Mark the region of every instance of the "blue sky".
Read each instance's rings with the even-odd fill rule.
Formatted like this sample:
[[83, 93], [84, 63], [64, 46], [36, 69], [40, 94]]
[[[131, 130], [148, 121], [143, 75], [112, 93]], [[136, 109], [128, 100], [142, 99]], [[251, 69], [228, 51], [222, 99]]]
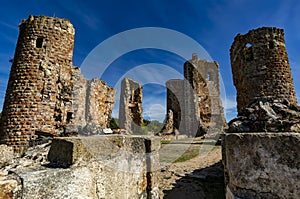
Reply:
[[[229, 50], [235, 36], [239, 33], [246, 33], [251, 29], [263, 26], [273, 26], [283, 28], [285, 32], [286, 44], [298, 100], [300, 96], [300, 50], [300, 3], [296, 0], [271, 0], [267, 1], [247, 0], [214, 0], [210, 1], [198, 0], [158, 0], [140, 1], [112, 0], [108, 1], [48, 0], [38, 1], [34, 0], [20, 1], [2, 1], [0, 9], [0, 106], [2, 107], [10, 69], [9, 59], [13, 57], [18, 34], [18, 25], [23, 18], [28, 18], [29, 15], [39, 15], [54, 16], [69, 19], [76, 29], [75, 38], [75, 45], [73, 59], [73, 64], [80, 67], [92, 50], [104, 41], [121, 32], [137, 28], [150, 27], [159, 27], [173, 30], [183, 34], [198, 42], [220, 66], [220, 72], [224, 85], [223, 104], [225, 108], [227, 121], [236, 116], [235, 89], [233, 85], [230, 63]], [[100, 77], [110, 85], [118, 88], [118, 81], [129, 71], [140, 66], [152, 64], [164, 69], [159, 72], [151, 72], [146, 74], [154, 78], [165, 73], [170, 68], [174, 69], [174, 78], [180, 78], [175, 72], [182, 73], [185, 59], [172, 52], [160, 49], [149, 48], [145, 49], [141, 48], [125, 54], [115, 59]], [[165, 89], [163, 85], [155, 83], [144, 84], [144, 115], [150, 119], [162, 119], [164, 114], [165, 100]], [[114, 53], [115, 49], [111, 47], [108, 52]], [[113, 114], [117, 115], [117, 104]]]

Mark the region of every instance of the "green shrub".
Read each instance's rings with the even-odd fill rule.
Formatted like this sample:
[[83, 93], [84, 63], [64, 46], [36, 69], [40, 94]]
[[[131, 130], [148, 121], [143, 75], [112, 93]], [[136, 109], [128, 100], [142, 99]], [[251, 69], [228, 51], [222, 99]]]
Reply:
[[109, 121], [109, 128], [114, 129], [118, 129], [119, 128], [118, 123], [117, 119], [118, 120], [119, 119], [114, 118], [110, 118], [112, 119]]

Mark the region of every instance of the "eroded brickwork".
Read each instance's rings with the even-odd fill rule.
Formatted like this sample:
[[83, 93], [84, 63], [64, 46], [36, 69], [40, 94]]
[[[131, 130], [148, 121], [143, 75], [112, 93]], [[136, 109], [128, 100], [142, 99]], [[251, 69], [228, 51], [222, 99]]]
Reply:
[[108, 127], [109, 122], [114, 104], [116, 99], [116, 90], [113, 88], [106, 85], [106, 83], [97, 78], [95, 78], [90, 81], [88, 81], [88, 87], [86, 97], [87, 97], [86, 104], [87, 117], [86, 120], [88, 122], [97, 124], [103, 127]]
[[252, 30], [250, 30], [246, 35], [238, 34], [235, 38], [230, 51], [230, 55], [234, 84], [237, 90], [237, 106], [239, 114], [244, 106], [245, 107], [256, 99], [276, 99], [281, 101], [285, 99], [289, 101], [290, 103], [295, 105], [297, 102], [290, 69], [288, 57], [286, 50], [284, 38], [284, 33], [283, 29], [269, 27], [265, 27]]
[[[72, 56], [74, 43], [74, 29], [71, 23], [67, 20], [55, 18], [39, 17], [30, 16], [28, 20], [24, 20], [19, 26], [20, 30], [18, 41], [8, 84], [3, 111], [2, 123], [3, 127], [1, 134], [6, 136], [6, 143], [10, 145], [24, 144], [35, 135], [35, 131], [41, 131], [56, 135], [55, 128], [66, 123], [67, 113], [71, 107], [70, 101], [71, 85]], [[64, 110], [60, 109], [63, 105]]]
[[[85, 125], [89, 120], [86, 115], [94, 112], [99, 115], [90, 118], [99, 125], [107, 126], [108, 116], [111, 112], [112, 103], [115, 98], [115, 91], [99, 80], [88, 81], [83, 77], [78, 68], [72, 65], [72, 58], [74, 43], [74, 37], [75, 31], [72, 24], [68, 20], [42, 16], [30, 16], [27, 20], [23, 20], [19, 27], [20, 29], [18, 41], [11, 70], [4, 103], [0, 131], [1, 141], [9, 145], [15, 146], [15, 149], [20, 151], [28, 146], [28, 141], [36, 138], [38, 132], [56, 136], [61, 134], [64, 130], [64, 126], [70, 123], [75, 123], [78, 125]], [[94, 110], [87, 110], [90, 104]], [[89, 89], [89, 94], [87, 97], [87, 89]]]
[[126, 130], [130, 133], [138, 133], [140, 132], [140, 128], [143, 122], [142, 109], [142, 87], [139, 83], [132, 80], [128, 78], [124, 78], [121, 83], [120, 105], [119, 106], [119, 124], [120, 128], [122, 128]]

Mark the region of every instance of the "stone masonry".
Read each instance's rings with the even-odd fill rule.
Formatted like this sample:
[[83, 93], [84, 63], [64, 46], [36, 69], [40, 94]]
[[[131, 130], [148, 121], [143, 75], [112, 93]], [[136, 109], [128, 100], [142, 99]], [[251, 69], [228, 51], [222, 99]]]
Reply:
[[75, 31], [72, 24], [68, 20], [64, 19], [41, 16], [30, 16], [27, 20], [23, 20], [19, 27], [20, 29], [18, 41], [11, 70], [4, 103], [1, 124], [0, 141], [13, 146], [20, 151], [28, 146], [28, 141], [36, 138], [39, 132], [56, 136], [61, 134], [64, 130], [64, 126], [71, 124], [84, 125], [89, 122], [95, 122], [99, 125], [106, 127], [113, 103], [115, 100], [115, 90], [107, 86], [103, 81], [95, 79], [88, 82], [81, 74], [79, 68], [72, 66], [72, 58], [74, 43], [74, 37]]
[[282, 29], [268, 27], [264, 27], [249, 31], [246, 35], [237, 35], [232, 45], [230, 53], [233, 77], [235, 86], [237, 90], [237, 95], [238, 117], [229, 122], [229, 127], [223, 140], [223, 162], [225, 169], [226, 182], [227, 186], [226, 193], [226, 198], [230, 199], [237, 198], [299, 198], [300, 176], [300, 163], [299, 159], [300, 149], [300, 108], [296, 103], [295, 92], [283, 36], [284, 34]]
[[119, 124], [120, 128], [124, 129], [129, 133], [136, 133], [136, 134], [140, 132], [141, 128], [140, 128], [143, 122], [142, 109], [142, 87], [139, 83], [132, 80], [128, 78], [124, 78], [121, 83], [120, 105], [119, 106]]
[[237, 89], [237, 95], [238, 113], [240, 113], [242, 108], [245, 107], [256, 99], [261, 98], [283, 100], [288, 100], [290, 103], [295, 105], [297, 103], [288, 57], [286, 50], [283, 29], [269, 27], [265, 27], [250, 31], [244, 35], [240, 34], [236, 36], [230, 50], [230, 56], [231, 60], [234, 84]]
[[[196, 54], [193, 54], [192, 60], [187, 61], [184, 65], [184, 80], [170, 80], [166, 83], [167, 91], [167, 112], [172, 111], [174, 120], [173, 123], [173, 128], [179, 130], [180, 134], [185, 134], [189, 136], [199, 136], [205, 134], [210, 129], [216, 128], [220, 130], [225, 126], [225, 120], [220, 97], [219, 68], [217, 62], [212, 62], [204, 60], [200, 60]], [[161, 133], [167, 130], [164, 128]]]
[[300, 108], [296, 105], [297, 101], [288, 59], [284, 41], [284, 33], [282, 29], [268, 27], [265, 27], [250, 31], [244, 35], [239, 34], [235, 38], [230, 51], [232, 70], [234, 82], [237, 90], [237, 95], [238, 117], [233, 120], [229, 123], [229, 132], [257, 132], [261, 131], [270, 132], [278, 132], [282, 131], [291, 132], [300, 132]]

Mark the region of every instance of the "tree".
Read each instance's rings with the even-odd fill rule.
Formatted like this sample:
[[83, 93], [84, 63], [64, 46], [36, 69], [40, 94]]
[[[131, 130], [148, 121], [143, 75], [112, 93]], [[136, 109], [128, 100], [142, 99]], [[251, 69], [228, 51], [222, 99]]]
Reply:
[[119, 119], [114, 118], [110, 118], [112, 119], [109, 121], [109, 128], [114, 129], [118, 129], [119, 128], [118, 123], [117, 119], [118, 120]]

